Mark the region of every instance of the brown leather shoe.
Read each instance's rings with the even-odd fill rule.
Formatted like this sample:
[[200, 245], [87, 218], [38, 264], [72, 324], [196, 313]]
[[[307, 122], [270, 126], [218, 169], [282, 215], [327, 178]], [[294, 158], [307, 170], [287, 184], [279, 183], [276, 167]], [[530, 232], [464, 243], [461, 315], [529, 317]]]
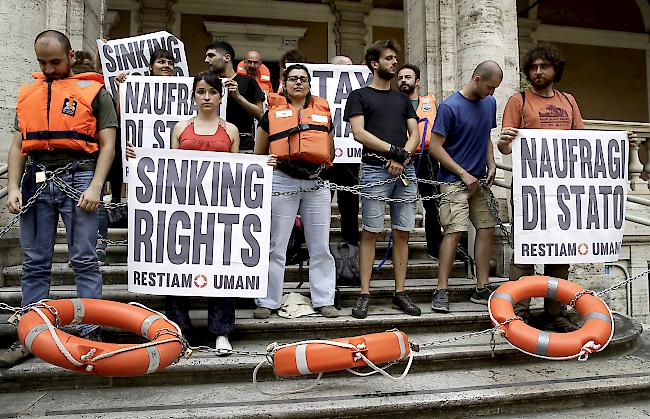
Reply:
[[19, 341], [15, 341], [8, 350], [1, 354], [0, 355], [0, 368], [10, 368], [21, 363], [30, 357], [31, 355], [22, 345]]

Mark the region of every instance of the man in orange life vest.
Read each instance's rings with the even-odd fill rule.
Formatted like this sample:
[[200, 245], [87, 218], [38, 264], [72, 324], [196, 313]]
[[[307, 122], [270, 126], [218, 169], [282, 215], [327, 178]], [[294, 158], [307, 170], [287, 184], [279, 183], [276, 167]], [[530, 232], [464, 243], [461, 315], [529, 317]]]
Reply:
[[240, 61], [237, 67], [237, 73], [239, 74], [251, 76], [256, 80], [259, 86], [267, 95], [273, 91], [270, 72], [267, 66], [263, 64], [261, 55], [258, 51], [252, 50], [246, 53], [244, 60]]
[[[113, 160], [117, 118], [111, 96], [92, 73], [74, 75], [71, 69], [75, 56], [68, 38], [58, 31], [49, 30], [37, 35], [35, 42], [35, 51], [42, 73], [33, 73], [34, 81], [22, 87], [18, 97], [16, 129], [8, 157], [8, 188], [7, 209], [14, 214], [20, 214], [20, 237], [24, 260], [21, 282], [23, 307], [48, 297], [54, 243], [59, 214], [66, 227], [70, 262], [74, 271], [78, 296], [84, 298], [102, 298], [102, 276], [99, 269], [95, 247], [97, 241], [98, 219], [97, 210], [103, 185]], [[15, 341], [10, 350], [0, 356], [0, 366], [16, 365], [27, 357], [27, 350]], [[80, 192], [80, 197], [73, 200], [50, 180], [45, 180], [45, 170], [52, 171], [64, 167], [58, 178]], [[44, 182], [49, 182], [29, 209], [23, 207]], [[84, 325], [79, 328], [83, 336], [95, 331], [96, 326]]]
[[[398, 88], [409, 97], [418, 117], [418, 125], [420, 137], [420, 143], [415, 153], [416, 175], [419, 179], [434, 180], [437, 173], [438, 162], [429, 156], [428, 152], [432, 128], [436, 113], [436, 103], [434, 95], [420, 95], [420, 70], [417, 66], [410, 64], [405, 64], [400, 69], [397, 76]], [[443, 237], [438, 218], [438, 208], [436, 202], [432, 199], [422, 201], [425, 211], [425, 230], [427, 246], [427, 253], [430, 258], [437, 259], [439, 255], [439, 247]], [[418, 183], [418, 189], [421, 196], [430, 196], [439, 193], [439, 188], [430, 184]], [[424, 144], [421, 143], [424, 138]]]

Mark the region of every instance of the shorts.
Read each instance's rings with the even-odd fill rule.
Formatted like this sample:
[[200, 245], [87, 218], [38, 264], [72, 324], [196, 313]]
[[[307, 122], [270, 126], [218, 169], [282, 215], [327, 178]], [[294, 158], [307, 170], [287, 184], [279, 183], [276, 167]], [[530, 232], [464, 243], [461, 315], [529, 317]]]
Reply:
[[470, 220], [476, 229], [490, 228], [494, 227], [498, 224], [479, 188], [473, 193], [465, 189], [464, 184], [446, 184], [441, 186], [441, 193], [444, 194], [452, 191], [456, 192], [444, 196], [441, 200], [439, 210], [440, 224], [443, 229], [445, 234], [460, 232], [466, 232], [468, 229], [468, 223]]
[[[384, 221], [386, 202], [379, 200], [361, 197], [363, 229], [369, 232], [376, 233], [384, 231]], [[396, 181], [381, 185], [360, 189], [364, 193], [385, 198], [392, 198], [413, 199], [417, 198], [417, 186], [415, 181], [411, 181], [407, 187], [400, 179]], [[391, 227], [395, 230], [410, 232], [415, 228], [416, 201], [405, 203], [392, 202], [388, 203], [390, 210]], [[362, 163], [361, 171], [360, 184], [366, 184], [396, 178], [384, 167]], [[405, 167], [404, 174], [411, 179], [415, 178], [415, 168], [411, 164]]]

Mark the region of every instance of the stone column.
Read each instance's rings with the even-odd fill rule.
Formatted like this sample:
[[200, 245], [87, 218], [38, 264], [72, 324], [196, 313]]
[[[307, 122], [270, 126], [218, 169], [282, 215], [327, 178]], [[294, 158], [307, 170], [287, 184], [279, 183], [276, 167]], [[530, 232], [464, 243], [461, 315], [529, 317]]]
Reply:
[[439, 101], [450, 95], [468, 81], [474, 68], [482, 61], [490, 59], [499, 63], [504, 72], [504, 80], [495, 94], [498, 105], [497, 117], [499, 122], [507, 99], [518, 89], [519, 83], [518, 42], [516, 4], [516, 0], [408, 0], [406, 4], [405, 12], [408, 53], [407, 60], [423, 68], [428, 80], [423, 80], [429, 92], [434, 92]]
[[[106, 5], [106, 0], [2, 0], [0, 10], [0, 26], [11, 29], [12, 35], [3, 39], [4, 47], [0, 49], [0, 61], [6, 64], [0, 68], [0, 139], [0, 153], [3, 157], [1, 164], [5, 164], [14, 130], [15, 106], [18, 92], [21, 85], [30, 79], [31, 72], [40, 70], [34, 53], [33, 44], [36, 35], [46, 29], [55, 29], [61, 31], [70, 37], [73, 49], [85, 49], [94, 53], [96, 49], [96, 40], [101, 34]], [[4, 225], [7, 218], [3, 203], [0, 207], [0, 225]], [[0, 187], [4, 186], [3, 180]]]
[[140, 33], [149, 33], [164, 30], [172, 33], [176, 17], [172, 9], [177, 0], [160, 1], [158, 0], [140, 0], [141, 6], [139, 15], [140, 29]]
[[350, 57], [354, 63], [360, 63], [365, 55], [367, 33], [368, 29], [366, 23], [366, 19], [372, 8], [372, 0], [353, 1], [337, 0], [330, 0], [330, 6], [336, 18], [335, 27], [335, 34], [336, 52]]

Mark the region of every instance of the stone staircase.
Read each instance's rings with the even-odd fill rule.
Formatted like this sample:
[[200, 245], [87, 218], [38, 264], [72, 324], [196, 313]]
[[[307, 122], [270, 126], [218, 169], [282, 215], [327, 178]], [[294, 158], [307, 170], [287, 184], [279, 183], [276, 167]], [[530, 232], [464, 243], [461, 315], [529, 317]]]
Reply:
[[[419, 317], [408, 316], [391, 307], [390, 299], [394, 283], [390, 261], [373, 279], [373, 294], [369, 316], [361, 321], [350, 316], [359, 289], [346, 286], [338, 288], [342, 314], [335, 320], [318, 316], [286, 320], [275, 315], [266, 320], [252, 319], [252, 301], [238, 300], [236, 330], [230, 338], [234, 349], [262, 353], [268, 344], [275, 341], [285, 343], [312, 338], [332, 338], [358, 335], [397, 328], [407, 333], [411, 341], [419, 344], [435, 342], [441, 343], [423, 347], [415, 356], [410, 373], [402, 381], [392, 381], [376, 375], [364, 379], [345, 372], [326, 374], [318, 387], [310, 391], [282, 396], [269, 396], [259, 393], [251, 382], [252, 371], [265, 357], [238, 355], [216, 357], [210, 353], [200, 352], [156, 374], [129, 378], [112, 378], [81, 375], [33, 359], [13, 368], [0, 371], [0, 416], [135, 417], [337, 417], [360, 416], [464, 417], [471, 416], [536, 417], [552, 412], [558, 414], [615, 416], [624, 407], [629, 415], [647, 414], [647, 395], [650, 388], [650, 333], [637, 322], [622, 315], [615, 315], [615, 337], [605, 351], [591, 356], [588, 362], [542, 360], [522, 354], [498, 336], [492, 351], [490, 333], [458, 340], [452, 338], [490, 328], [486, 307], [468, 302], [475, 281], [466, 277], [464, 263], [456, 262], [450, 282], [451, 314], [432, 313], [429, 305], [437, 276], [437, 262], [427, 258], [421, 216], [417, 218], [418, 226], [412, 237], [407, 289], [424, 314]], [[129, 294], [126, 284], [126, 246], [115, 246], [108, 249], [108, 265], [101, 268], [105, 278], [104, 297], [118, 302], [137, 301], [157, 310], [163, 310], [164, 296]], [[50, 297], [67, 298], [76, 296], [72, 272], [68, 266], [64, 231], [58, 231]], [[269, 392], [280, 392], [308, 386], [312, 377], [276, 380], [269, 366], [260, 369], [260, 387]], [[4, 287], [0, 288], [0, 301], [15, 306], [20, 304], [20, 264], [3, 269]], [[206, 336], [200, 343], [214, 345], [207, 336], [206, 299], [197, 298], [191, 316], [199, 335]], [[307, 280], [307, 270], [290, 265], [287, 269], [285, 292], [298, 292], [308, 295], [308, 282], [298, 289], [299, 280]], [[8, 347], [15, 337], [13, 327], [6, 323], [7, 315], [0, 312], [0, 347]], [[106, 329], [106, 340], [120, 342], [138, 342], [139, 338], [117, 330]], [[339, 215], [333, 210], [331, 242], [340, 241]], [[377, 247], [377, 259], [383, 257], [389, 234], [383, 234]], [[111, 239], [125, 239], [126, 230], [111, 229]], [[403, 362], [387, 370], [397, 377], [407, 363]]]

